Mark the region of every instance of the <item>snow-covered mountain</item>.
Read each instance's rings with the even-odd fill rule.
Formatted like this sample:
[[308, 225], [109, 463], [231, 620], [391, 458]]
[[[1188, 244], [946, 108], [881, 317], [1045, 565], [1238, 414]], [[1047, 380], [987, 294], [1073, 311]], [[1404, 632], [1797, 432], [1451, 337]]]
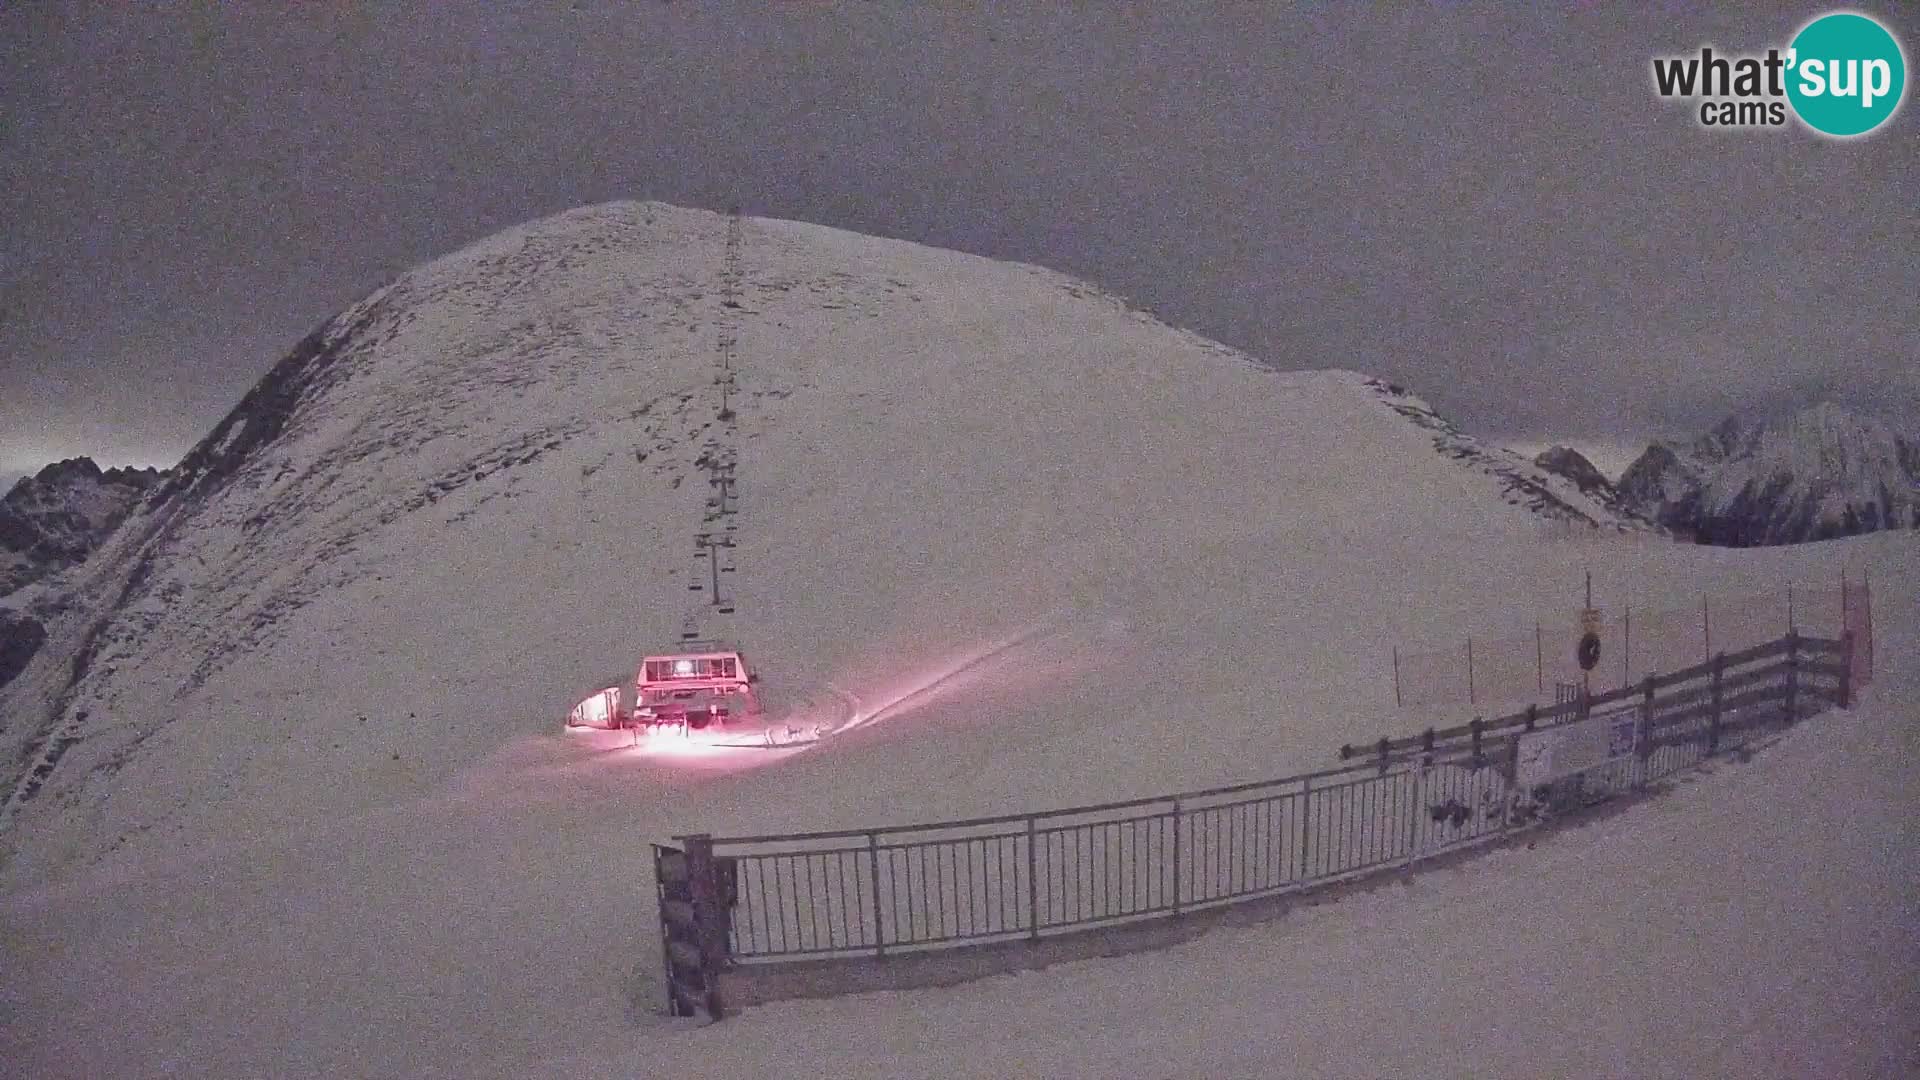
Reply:
[[[1596, 566], [1597, 603], [1655, 603], [1710, 579], [1779, 581], [1791, 551], [1749, 569], [1676, 544], [1547, 544], [1539, 524], [1593, 522], [1609, 537], [1638, 526], [1568, 480], [1465, 436], [1405, 391], [1346, 370], [1278, 372], [1056, 273], [814, 226], [623, 202], [573, 211], [512, 229], [407, 273], [326, 323], [293, 350], [38, 611], [47, 641], [0, 693], [0, 932], [25, 946], [0, 1003], [26, 1029], [25, 1068], [51, 1075], [519, 1075], [541, 1055], [629, 1050], [658, 966], [647, 841], [689, 831], [772, 832], [904, 822], [1150, 795], [1331, 765], [1334, 747], [1405, 729], [1392, 701], [1393, 641], [1499, 631], [1573, 604], [1580, 566]], [[658, 753], [558, 730], [573, 702], [689, 633], [739, 642], [775, 715], [844, 717], [843, 732], [807, 749]]]
[[[347, 795], [334, 770], [390, 758], [389, 739], [348, 739], [338, 757], [293, 779], [260, 773], [228, 703], [270, 695], [277, 725], [362, 734], [358, 716], [441, 716], [463, 746], [539, 729], [595, 677], [691, 633], [741, 639], [792, 708], [840, 697], [883, 698], [898, 669], [1043, 629], [1128, 591], [1150, 606], [1225, 587], [1211, 551], [1236, 550], [1236, 565], [1297, 566], [1303, 551], [1370, 546], [1410, 518], [1460, 536], [1527, 528], [1542, 515], [1625, 528], [1630, 522], [1509, 452], [1485, 450], [1404, 391], [1349, 372], [1281, 374], [1053, 273], [785, 222], [748, 222], [730, 245], [726, 218], [654, 205], [589, 207], [511, 230], [401, 277], [311, 334], [184, 460], [87, 572], [70, 615], [51, 624], [42, 660], [7, 689], [9, 711], [29, 716], [16, 811], [46, 788], [106, 815], [90, 849], [153, 826], [145, 785], [178, 786], [187, 816], [310, 814], [287, 784], [324, 803]], [[709, 603], [702, 533], [726, 542], [737, 605]], [[402, 751], [450, 767], [468, 756], [405, 723]], [[738, 514], [717, 511], [714, 480], [732, 475]], [[219, 778], [238, 787], [231, 806], [205, 789]], [[487, 709], [467, 709], [464, 689], [484, 684]], [[1276, 597], [1287, 611], [1327, 580]], [[1241, 694], [1207, 675], [1190, 692]], [[1248, 609], [1247, 590], [1234, 585], [1220, 606]]]
[[1766, 418], [1732, 416], [1692, 443], [1656, 442], [1622, 475], [1620, 495], [1647, 516], [1704, 544], [1751, 546], [1796, 543], [1882, 530], [1920, 527], [1920, 434], [1900, 431], [1881, 419], [1855, 414], [1827, 402], [1788, 415]]
[[1534, 457], [1534, 465], [1570, 480], [1583, 491], [1591, 493], [1612, 491], [1613, 484], [1585, 455], [1569, 447], [1556, 445]]
[[163, 478], [161, 470], [125, 467], [103, 470], [88, 457], [78, 457], [46, 466], [34, 475], [20, 478], [0, 501], [0, 597], [37, 579], [81, 562], [119, 523], [143, 495]]

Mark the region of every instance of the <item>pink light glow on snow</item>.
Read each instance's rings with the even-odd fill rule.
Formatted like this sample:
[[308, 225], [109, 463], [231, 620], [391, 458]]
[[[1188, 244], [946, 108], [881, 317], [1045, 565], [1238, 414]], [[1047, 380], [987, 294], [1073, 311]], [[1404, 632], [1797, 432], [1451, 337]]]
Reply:
[[857, 702], [854, 714], [840, 730], [850, 730], [883, 720], [894, 719], [962, 691], [984, 689], [991, 692], [1045, 684], [1063, 670], [1063, 659], [1058, 654], [1057, 630], [1050, 633], [1047, 624], [1035, 623], [1018, 632], [977, 647], [945, 655], [933, 663], [864, 692], [849, 693]]

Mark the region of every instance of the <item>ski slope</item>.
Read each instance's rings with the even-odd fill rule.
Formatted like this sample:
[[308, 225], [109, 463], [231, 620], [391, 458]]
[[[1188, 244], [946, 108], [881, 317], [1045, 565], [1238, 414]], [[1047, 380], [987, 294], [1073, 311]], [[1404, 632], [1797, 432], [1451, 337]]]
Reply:
[[[154, 857], [7, 894], [0, 904], [9, 964], [1, 1052], [32, 1076], [1117, 1076], [1539, 1076], [1568, 1071], [1617, 1076], [1900, 1076], [1916, 1050], [1910, 1027], [1920, 922], [1914, 901], [1920, 625], [1912, 602], [1920, 565], [1910, 538], [1886, 536], [1814, 546], [1821, 555], [1872, 566], [1881, 590], [1880, 679], [1855, 712], [1812, 719], [1783, 744], [1607, 822], [1268, 925], [1219, 931], [1171, 951], [1070, 965], [943, 990], [762, 1006], [706, 1031], [661, 1017], [647, 841], [684, 822], [783, 818], [796, 826], [886, 780], [892, 767], [932, 773], [942, 752], [879, 724], [841, 744], [789, 756], [758, 751], [649, 760], [529, 733], [501, 746], [428, 796], [322, 820], [266, 838], [206, 842], [192, 858]], [[1700, 572], [1728, 585], [1777, 573], [1766, 552]], [[1092, 748], [1095, 757], [1143, 775], [1160, 766], [1153, 747]], [[1035, 779], [1018, 806], [1057, 804], [1057, 785]], [[956, 762], [946, 783], [962, 794], [976, 781]]]
[[[16, 793], [1, 817], [0, 915], [8, 966], [0, 1048], [34, 1075], [523, 1075], [544, 1060], [582, 1056], [618, 1072], [636, 1054], [696, 1054], [714, 1040], [659, 1020], [648, 841], [683, 831], [773, 831], [967, 816], [1250, 780], [1329, 763], [1335, 746], [1393, 730], [1388, 642], [1502, 629], [1575, 606], [1585, 568], [1604, 606], [1873, 570], [1878, 594], [1912, 601], [1913, 538], [1888, 536], [1760, 553], [1683, 548], [1631, 528], [1590, 544], [1547, 543], [1541, 509], [1512, 501], [1518, 458], [1449, 454], [1411, 400], [1350, 371], [1274, 372], [1053, 273], [793, 223], [745, 221], [737, 286], [724, 279], [725, 218], [653, 204], [612, 204], [530, 223], [404, 275], [318, 332], [186, 460], [172, 496], [147, 502], [94, 559], [56, 583], [70, 598], [29, 670], [0, 691], [6, 761], [65, 746], [30, 799]], [[771, 708], [799, 718], [850, 701], [852, 728], [807, 749], [641, 751], [558, 729], [574, 700], [677, 639], [689, 621], [749, 653]], [[730, 618], [696, 590], [695, 533], [733, 524]], [[739, 513], [714, 523], [702, 460], [731, 455]], [[1565, 482], [1539, 473], [1538, 485], [1593, 521], [1615, 522]], [[724, 338], [734, 341], [729, 421], [714, 383]]]

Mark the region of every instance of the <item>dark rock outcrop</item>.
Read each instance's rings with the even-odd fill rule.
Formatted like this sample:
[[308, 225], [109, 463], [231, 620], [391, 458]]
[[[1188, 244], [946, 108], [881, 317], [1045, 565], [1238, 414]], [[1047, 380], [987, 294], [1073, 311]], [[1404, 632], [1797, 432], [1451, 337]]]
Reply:
[[1611, 482], [1586, 457], [1570, 447], [1555, 446], [1534, 458], [1534, 464], [1541, 468], [1571, 480], [1584, 492], [1591, 493], [1614, 490]]
[[158, 469], [115, 468], [103, 470], [86, 456], [50, 464], [32, 476], [20, 479], [0, 502], [0, 596], [47, 575], [82, 562], [168, 474]]
[[4, 686], [22, 672], [46, 641], [46, 631], [40, 622], [23, 614], [0, 609], [0, 686]]

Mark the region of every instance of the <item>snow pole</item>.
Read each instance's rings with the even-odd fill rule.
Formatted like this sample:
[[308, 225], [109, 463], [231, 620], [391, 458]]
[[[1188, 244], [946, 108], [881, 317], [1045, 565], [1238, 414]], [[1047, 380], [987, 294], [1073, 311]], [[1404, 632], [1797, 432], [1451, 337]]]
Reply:
[[1866, 652], [1863, 683], [1872, 681], [1875, 662], [1873, 613], [1870, 580], [1870, 570], [1864, 566], [1861, 593], [1863, 640]]
[[1397, 708], [1403, 707], [1403, 702], [1400, 678], [1400, 669], [1397, 644], [1392, 647], [1393, 655], [1393, 679], [1396, 704]]
[[1843, 629], [1841, 635], [1841, 672], [1838, 689], [1838, 706], [1842, 709], [1850, 708], [1852, 700], [1851, 690], [1853, 679], [1854, 658], [1855, 650], [1853, 633], [1851, 629]]
[[1536, 619], [1536, 693], [1544, 693], [1544, 666], [1543, 635], [1541, 625]]
[[1473, 649], [1472, 640], [1470, 636], [1466, 639], [1466, 651], [1469, 703], [1473, 704], [1475, 700]]
[[1870, 584], [1867, 572], [1863, 570], [1863, 607], [1865, 631], [1868, 654], [1866, 666], [1867, 681], [1871, 681], [1874, 669], [1874, 626]]

